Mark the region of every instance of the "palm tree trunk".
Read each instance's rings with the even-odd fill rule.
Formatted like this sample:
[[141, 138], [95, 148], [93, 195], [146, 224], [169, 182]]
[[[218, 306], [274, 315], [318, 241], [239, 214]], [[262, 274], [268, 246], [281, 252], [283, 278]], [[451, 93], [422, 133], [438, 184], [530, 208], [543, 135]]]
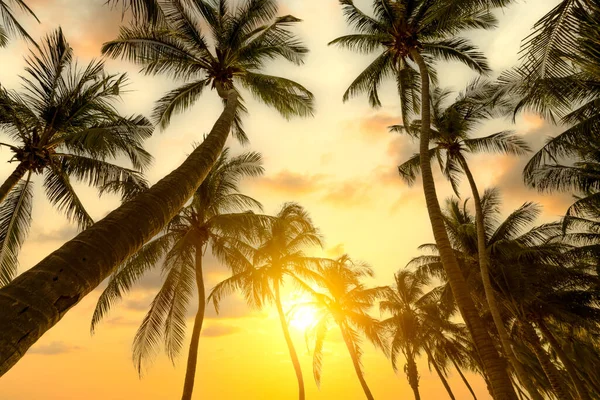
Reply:
[[361, 370], [359, 359], [354, 347], [354, 345], [348, 336], [345, 330], [343, 323], [338, 323], [345, 343], [349, 351], [353, 364], [356, 373], [360, 383], [365, 395], [368, 400], [375, 400], [364, 378], [364, 376]]
[[284, 312], [282, 307], [279, 288], [279, 283], [276, 279], [274, 283], [275, 295], [275, 301], [281, 324], [283, 332], [293, 365], [297, 379], [298, 383], [299, 393], [299, 400], [305, 400], [305, 391], [302, 373], [300, 363], [292, 340], [289, 331]]
[[414, 358], [414, 354], [412, 351], [407, 357], [407, 375], [409, 383], [412, 389], [414, 394], [415, 400], [420, 400], [419, 383], [419, 376], [417, 366]]
[[573, 398], [569, 394], [569, 390], [565, 385], [563, 379], [555, 366], [542, 346], [539, 337], [529, 322], [522, 322], [521, 326], [523, 330], [525, 338], [530, 345], [536, 356], [542, 368], [550, 383], [554, 393], [559, 400], [568, 400]]
[[227, 94], [227, 101], [223, 111], [207, 137], [178, 168], [162, 179], [150, 189], [124, 204], [65, 244], [0, 290], [0, 376], [7, 372], [43, 334], [56, 324], [67, 312], [112, 273], [114, 269], [155, 235], [175, 216], [205, 178], [220, 154], [228, 137], [238, 104], [238, 93], [231, 89]]
[[0, 187], [0, 203], [2, 203], [13, 188], [25, 174], [28, 170], [27, 164], [23, 160]]
[[458, 373], [470, 392], [474, 399], [474, 400], [478, 400], [477, 399], [476, 395], [470, 384], [462, 372], [461, 369], [456, 362], [453, 357], [449, 357]]
[[591, 399], [584, 383], [579, 376], [574, 365], [562, 348], [555, 337], [545, 324], [541, 318], [535, 321], [542, 333], [542, 334], [556, 353], [558, 357], [564, 366], [577, 391], [580, 400], [591, 400]]
[[469, 289], [460, 269], [449, 240], [438, 200], [429, 157], [428, 156], [431, 118], [430, 111], [429, 72], [425, 61], [417, 50], [411, 50], [411, 56], [418, 66], [421, 78], [421, 122], [420, 149], [420, 163], [425, 199], [434, 236], [443, 266], [445, 271], [458, 307], [469, 331], [476, 349], [482, 360], [484, 368], [484, 373], [488, 376], [492, 389], [494, 400], [516, 400], [517, 397], [507, 372], [505, 360], [500, 357], [486, 328], [478, 313], [470, 294]]
[[198, 354], [199, 340], [202, 328], [206, 305], [206, 296], [203, 278], [202, 263], [202, 245], [196, 246], [195, 261], [195, 267], [196, 281], [198, 293], [198, 310], [196, 314], [192, 333], [188, 356], [186, 373], [184, 382], [184, 386], [182, 400], [191, 400], [194, 385]]
[[513, 345], [503, 321], [494, 293], [489, 272], [490, 260], [487, 250], [486, 237], [484, 218], [480, 195], [476, 184], [467, 162], [463, 156], [459, 154], [459, 161], [469, 182], [474, 202], [475, 210], [477, 239], [478, 257], [481, 278], [488, 306], [498, 333], [504, 354], [508, 359], [512, 366], [519, 380], [534, 400], [543, 400], [543, 398], [532, 382], [521, 363], [517, 358], [513, 350]]
[[435, 370], [443, 384], [450, 397], [452, 400], [456, 400], [454, 395], [443, 373], [440, 368], [429, 349], [428, 346], [424, 346], [424, 348], [428, 356], [429, 362], [433, 365]]

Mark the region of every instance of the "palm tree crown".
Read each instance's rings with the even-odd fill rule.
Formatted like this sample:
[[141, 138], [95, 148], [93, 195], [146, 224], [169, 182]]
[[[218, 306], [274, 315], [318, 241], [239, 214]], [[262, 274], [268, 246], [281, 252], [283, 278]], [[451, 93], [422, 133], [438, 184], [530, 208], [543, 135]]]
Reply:
[[[147, 185], [140, 174], [150, 163], [153, 157], [142, 148], [142, 142], [152, 134], [153, 126], [142, 116], [123, 117], [113, 106], [126, 82], [126, 75], [106, 75], [103, 62], [92, 61], [85, 69], [79, 69], [73, 60], [73, 52], [60, 29], [46, 38], [40, 51], [27, 59], [27, 76], [23, 78], [25, 93], [0, 88], [0, 130], [6, 134], [14, 144], [0, 143], [14, 153], [11, 162], [17, 162], [17, 167], [0, 188], [0, 201], [2, 205], [2, 217], [0, 221], [0, 277], [0, 286], [6, 284], [16, 273], [17, 254], [25, 238], [31, 215], [31, 178], [33, 174], [43, 174], [46, 194], [51, 203], [82, 228], [90, 226], [93, 222], [73, 188], [72, 179], [83, 182], [106, 191], [120, 191], [126, 199]], [[106, 161], [122, 155], [127, 156], [134, 169], [121, 167]]]
[[[277, 17], [278, 6], [276, 0], [249, 0], [232, 12], [227, 0], [201, 0], [192, 2], [181, 0], [175, 0], [159, 4], [165, 20], [156, 25], [146, 24], [122, 29], [119, 38], [103, 45], [103, 53], [113, 57], [121, 56], [143, 65], [142, 72], [149, 74], [166, 73], [176, 79], [183, 79], [187, 82], [182, 86], [169, 92], [159, 100], [154, 110], [154, 118], [163, 128], [167, 126], [173, 114], [182, 111], [192, 105], [208, 86], [220, 91], [243, 87], [264, 103], [275, 108], [284, 118], [313, 115], [313, 96], [309, 91], [296, 82], [280, 77], [263, 74], [260, 70], [268, 60], [282, 58], [299, 65], [308, 51], [287, 28], [301, 20], [290, 15]], [[243, 142], [247, 140], [241, 125], [240, 112], [246, 112], [245, 107], [240, 104], [234, 125], [237, 138]], [[204, 35], [202, 22], [206, 23], [211, 36], [211, 43]]]

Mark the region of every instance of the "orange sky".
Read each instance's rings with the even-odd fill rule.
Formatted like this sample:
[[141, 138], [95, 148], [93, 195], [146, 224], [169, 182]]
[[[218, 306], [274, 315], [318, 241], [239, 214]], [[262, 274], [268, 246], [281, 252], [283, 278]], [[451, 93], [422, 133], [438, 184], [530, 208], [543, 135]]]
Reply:
[[[275, 213], [283, 202], [293, 200], [306, 207], [325, 236], [327, 250], [332, 256], [347, 251], [352, 257], [369, 262], [378, 274], [372, 284], [391, 284], [393, 273], [418, 254], [416, 247], [432, 240], [419, 183], [413, 188], [406, 187], [396, 175], [396, 165], [416, 151], [416, 144], [407, 139], [387, 132], [386, 126], [399, 122], [399, 103], [392, 84], [383, 90], [381, 110], [370, 110], [365, 97], [343, 104], [340, 98], [348, 85], [372, 58], [329, 47], [327, 42], [347, 32], [337, 0], [281, 0], [286, 11], [304, 20], [297, 31], [311, 51], [303, 67], [295, 67], [279, 62], [269, 67], [270, 71], [299, 81], [315, 93], [318, 109], [314, 118], [287, 122], [275, 112], [254, 101], [249, 101], [250, 116], [244, 121], [251, 140], [250, 148], [264, 154], [266, 176], [243, 184], [245, 192], [263, 202], [266, 212]], [[152, 275], [109, 315], [92, 338], [89, 332], [90, 316], [100, 291], [94, 291], [38, 342], [18, 364], [0, 380], [0, 400], [61, 399], [171, 399], [180, 397], [186, 356], [180, 357], [175, 369], [162, 354], [140, 381], [132, 364], [130, 350], [133, 336], [161, 279]], [[222, 317], [210, 313], [201, 339], [195, 398], [245, 399], [294, 398], [297, 389], [294, 374], [275, 312], [269, 308], [261, 312], [248, 310], [241, 299], [234, 298], [225, 303]], [[60, 24], [82, 62], [98, 56], [101, 43], [115, 37], [120, 21], [120, 13], [103, 6], [105, 0], [29, 0], [43, 24], [26, 24], [36, 38]], [[168, 131], [157, 133], [146, 145], [156, 159], [147, 176], [153, 183], [176, 167], [210, 128], [221, 105], [212, 92], [204, 96], [196, 106], [174, 120]], [[555, 0], [525, 0], [498, 14], [502, 24], [496, 31], [470, 33], [471, 38], [484, 49], [496, 74], [515, 63], [520, 41], [528, 32], [531, 25], [559, 1]], [[345, 348], [338, 334], [327, 344], [320, 392], [312, 380], [311, 356], [307, 353], [302, 331], [291, 328], [302, 363], [309, 399], [364, 399]], [[527, 200], [537, 200], [545, 206], [544, 219], [552, 219], [564, 212], [569, 196], [541, 196], [521, 186], [520, 172], [525, 160], [488, 156], [471, 159], [480, 187], [499, 185], [503, 190], [506, 213]], [[21, 254], [21, 271], [27, 269], [76, 234], [76, 228], [51, 208], [38, 184], [31, 232]], [[132, 81], [120, 107], [126, 113], [149, 113], [153, 101], [174, 85], [163, 78], [138, 76], [136, 66], [118, 61], [108, 61], [110, 72], [128, 72]], [[367, 344], [363, 361], [368, 382], [377, 400], [413, 397], [403, 372], [395, 376], [387, 359]], [[25, 45], [18, 40], [6, 49], [0, 49], [0, 82], [10, 88], [18, 88]], [[520, 117], [515, 128], [537, 149], [547, 135], [556, 132], [534, 116]], [[439, 65], [440, 83], [459, 90], [474, 76], [466, 67], [449, 63]], [[94, 218], [100, 218], [119, 204], [116, 197], [97, 198], [95, 191], [81, 186], [82, 198]], [[421, 361], [421, 392], [424, 399], [447, 398], [442, 385]], [[224, 278], [227, 270], [209, 261], [207, 268], [208, 287]], [[458, 400], [471, 397], [456, 374], [449, 379]], [[7, 164], [10, 153], [0, 152], [0, 178], [8, 175], [13, 164]], [[480, 399], [489, 398], [480, 378], [469, 376]], [[495, 121], [482, 127], [482, 135], [507, 128], [504, 122]], [[440, 200], [450, 194], [447, 184], [439, 184]], [[360, 0], [355, 2], [368, 11], [369, 0]], [[242, 149], [231, 141], [236, 154]]]

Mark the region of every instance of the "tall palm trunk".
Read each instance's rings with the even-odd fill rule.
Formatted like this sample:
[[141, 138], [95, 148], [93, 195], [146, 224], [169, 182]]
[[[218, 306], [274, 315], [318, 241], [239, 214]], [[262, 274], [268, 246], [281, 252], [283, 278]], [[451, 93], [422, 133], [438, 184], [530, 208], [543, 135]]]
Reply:
[[529, 322], [526, 321], [521, 323], [525, 338], [534, 352], [542, 368], [550, 383], [554, 393], [559, 400], [568, 400], [572, 399], [562, 377], [544, 349], [536, 332]]
[[565, 352], [553, 334], [546, 325], [543, 320], [539, 319], [536, 322], [542, 334], [556, 353], [558, 357], [564, 366], [577, 391], [580, 400], [591, 400], [590, 396], [585, 385], [585, 384], [579, 376], [574, 365]]
[[346, 333], [345, 328], [343, 323], [338, 323], [345, 343], [349, 351], [355, 371], [365, 395], [368, 400], [375, 400], [364, 378], [364, 376], [361, 370], [360, 363], [354, 345]]
[[407, 356], [407, 377], [412, 390], [414, 394], [415, 400], [420, 400], [419, 383], [419, 376], [417, 366], [415, 361], [414, 352], [411, 351]]
[[206, 296], [203, 278], [202, 263], [202, 245], [196, 246], [195, 261], [195, 267], [196, 281], [198, 293], [198, 310], [196, 314], [192, 333], [188, 356], [186, 373], [184, 382], [184, 386], [182, 400], [191, 400], [194, 385], [198, 354], [199, 340], [202, 328], [206, 305]]
[[450, 397], [452, 400], [456, 400], [447, 380], [433, 356], [428, 346], [424, 346], [424, 348], [428, 356], [429, 362], [433, 365], [435, 370], [443, 384]]
[[22, 161], [6, 180], [0, 187], [0, 203], [2, 203], [13, 188], [25, 174], [28, 170], [27, 164]]
[[227, 99], [225, 108], [206, 138], [178, 168], [162, 179], [150, 189], [121, 206], [52, 253], [31, 269], [25, 272], [0, 290], [0, 376], [7, 372], [44, 333], [52, 327], [75, 305], [112, 273], [116, 267], [154, 236], [175, 216], [205, 178], [221, 152], [228, 137], [238, 104], [238, 95], [235, 90], [220, 94]]
[[519, 380], [531, 396], [533, 400], [543, 400], [543, 398], [529, 377], [520, 361], [517, 359], [513, 349], [513, 345], [503, 321], [494, 293], [489, 272], [490, 260], [487, 250], [484, 218], [480, 195], [476, 184], [467, 162], [463, 156], [459, 154], [459, 161], [468, 180], [472, 193], [475, 209], [476, 226], [478, 257], [481, 278], [487, 303], [500, 339], [504, 354], [508, 359], [512, 366]]
[[417, 50], [411, 50], [411, 56], [418, 66], [421, 78], [421, 121], [420, 148], [420, 163], [425, 199], [434, 236], [439, 252], [441, 260], [453, 293], [455, 300], [473, 340], [474, 345], [482, 360], [484, 372], [488, 377], [492, 390], [492, 394], [495, 400], [516, 400], [517, 397], [506, 369], [505, 360], [500, 357], [486, 328], [478, 313], [474, 303], [469, 293], [469, 289], [456, 259], [447, 234], [440, 206], [438, 200], [430, 162], [428, 155], [431, 124], [430, 107], [429, 76], [428, 68], [423, 58]]
[[477, 400], [476, 394], [468, 381], [462, 372], [461, 368], [459, 366], [456, 362], [453, 357], [449, 357], [459, 375], [465, 384], [472, 396], [473, 396], [474, 400]]
[[281, 324], [283, 332], [293, 365], [297, 379], [298, 383], [299, 393], [299, 400], [305, 400], [305, 391], [302, 373], [300, 363], [292, 340], [290, 334], [286, 319], [285, 314], [283, 310], [281, 302], [279, 286], [279, 283], [276, 279], [274, 283], [275, 295], [275, 301]]

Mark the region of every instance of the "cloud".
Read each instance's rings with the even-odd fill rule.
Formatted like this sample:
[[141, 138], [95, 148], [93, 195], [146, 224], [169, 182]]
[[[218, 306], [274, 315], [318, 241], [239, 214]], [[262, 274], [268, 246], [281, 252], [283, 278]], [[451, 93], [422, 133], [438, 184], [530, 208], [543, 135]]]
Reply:
[[255, 180], [255, 184], [264, 189], [285, 193], [291, 195], [300, 195], [314, 192], [320, 189], [326, 175], [320, 174], [301, 174], [287, 170], [283, 170], [273, 175], [263, 177]]
[[328, 256], [333, 258], [342, 256], [342, 255], [346, 253], [345, 247], [343, 243], [339, 243], [335, 245], [326, 249], [325, 252]]
[[71, 239], [77, 235], [78, 231], [75, 225], [64, 225], [61, 227], [56, 229], [50, 230], [38, 231], [33, 235], [31, 236], [29, 240], [37, 242], [64, 242]]
[[28, 352], [30, 354], [49, 355], [53, 355], [69, 353], [77, 350], [81, 349], [81, 347], [68, 344], [62, 341], [55, 341], [48, 344], [36, 345], [31, 348]]
[[206, 337], [219, 337], [232, 335], [241, 332], [242, 330], [239, 326], [229, 325], [219, 324], [221, 325], [212, 325], [208, 326], [201, 331], [201, 336]]
[[389, 138], [393, 134], [389, 132], [389, 126], [401, 124], [401, 118], [387, 113], [380, 112], [376, 114], [360, 119], [359, 127], [359, 131], [364, 139], [371, 141]]
[[363, 182], [352, 180], [347, 180], [331, 186], [326, 192], [322, 199], [324, 201], [337, 206], [349, 207], [361, 205], [364, 205], [371, 200], [369, 193], [369, 185], [367, 185]]

